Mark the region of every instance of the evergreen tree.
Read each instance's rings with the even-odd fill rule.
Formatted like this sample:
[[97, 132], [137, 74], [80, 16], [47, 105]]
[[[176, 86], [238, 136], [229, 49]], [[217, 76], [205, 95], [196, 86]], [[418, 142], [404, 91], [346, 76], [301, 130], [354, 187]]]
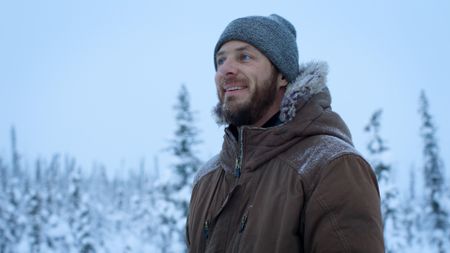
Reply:
[[21, 211], [21, 204], [23, 200], [24, 190], [23, 182], [27, 180], [21, 178], [22, 173], [20, 171], [20, 161], [17, 149], [15, 129], [13, 126], [10, 133], [11, 139], [11, 154], [12, 156], [10, 169], [6, 166], [2, 166], [1, 172], [2, 174], [2, 184], [3, 192], [0, 192], [0, 240], [1, 238], [0, 247], [1, 253], [11, 253], [16, 252], [16, 246], [22, 239], [25, 228], [24, 220], [20, 219]]
[[58, 179], [63, 176], [59, 174], [59, 155], [53, 155], [49, 166], [46, 166], [42, 172], [43, 175], [42, 186], [46, 193], [47, 193], [44, 200], [46, 205], [51, 213], [58, 213], [58, 210], [62, 204], [57, 202], [60, 201], [61, 197], [57, 196], [61, 194], [61, 189], [58, 189]]
[[89, 207], [87, 195], [86, 197], [81, 190], [82, 189], [81, 184], [82, 175], [80, 169], [75, 169], [75, 164], [74, 160], [71, 167], [70, 182], [70, 186], [69, 193], [71, 204], [72, 211], [71, 212], [70, 223], [73, 235], [75, 242], [75, 247], [79, 253], [94, 253], [96, 252], [92, 236], [91, 220]]
[[8, 170], [6, 164], [4, 164], [0, 156], [0, 196], [6, 191], [7, 185], [7, 178], [9, 177], [8, 172]]
[[22, 224], [19, 223], [19, 204], [17, 195], [17, 191], [12, 187], [16, 187], [16, 183], [14, 182], [9, 185], [3, 195], [4, 196], [0, 195], [0, 239], [1, 239], [0, 244], [1, 253], [13, 253], [15, 250], [15, 246], [20, 239], [24, 228]]
[[418, 226], [420, 226], [418, 222], [420, 217], [419, 216], [421, 211], [417, 201], [416, 194], [416, 177], [415, 168], [410, 169], [409, 184], [409, 193], [405, 201], [403, 210], [404, 214], [403, 225], [405, 230], [407, 246], [411, 248], [417, 245], [419, 239], [417, 235], [418, 235], [420, 230]]
[[40, 184], [41, 176], [41, 164], [39, 160], [36, 163], [36, 176], [34, 184], [30, 189], [26, 203], [26, 210], [29, 222], [28, 223], [29, 250], [30, 253], [37, 253], [42, 252], [42, 246], [44, 239], [44, 235], [43, 228], [45, 221], [43, 218], [43, 203], [41, 193], [39, 188]]
[[29, 239], [30, 246], [29, 253], [37, 253], [42, 252], [43, 236], [43, 228], [44, 222], [41, 215], [42, 205], [42, 199], [40, 193], [34, 189], [32, 189], [29, 196], [29, 200], [27, 202], [28, 206], [27, 207], [27, 213], [29, 221], [28, 235]]
[[16, 178], [20, 178], [21, 177], [20, 158], [17, 148], [17, 141], [15, 127], [11, 127], [10, 138], [11, 136], [11, 141], [12, 169], [13, 174]]
[[158, 218], [154, 211], [161, 207], [156, 206], [156, 199], [158, 190], [155, 186], [155, 181], [148, 180], [148, 176], [145, 170], [144, 164], [142, 161], [140, 165], [139, 176], [137, 177], [132, 177], [136, 183], [137, 192], [131, 197], [132, 203], [132, 211], [131, 222], [138, 233], [143, 237], [145, 241], [152, 242], [158, 229], [158, 223], [157, 225]]
[[[93, 239], [96, 243], [96, 248], [97, 252], [101, 252], [104, 247], [105, 241], [109, 241], [105, 237], [107, 234], [108, 217], [109, 209], [115, 209], [107, 203], [112, 203], [110, 198], [113, 191], [109, 192], [110, 185], [105, 166], [99, 164], [95, 164], [92, 170], [89, 181], [87, 182], [88, 186], [84, 189], [89, 193], [91, 200], [89, 204], [89, 215], [91, 222], [92, 220], [91, 226], [94, 230], [92, 231], [92, 235]], [[129, 185], [132, 185], [131, 181]]]
[[5, 196], [6, 186], [6, 180], [3, 179], [6, 177], [6, 167], [4, 167], [1, 158], [0, 159], [0, 253], [2, 253], [6, 252], [7, 242], [8, 239], [6, 234], [8, 229], [7, 230], [6, 217], [6, 213], [5, 206], [7, 205]]
[[[188, 195], [182, 197], [189, 197], [192, 184], [195, 175], [200, 165], [200, 160], [196, 155], [196, 145], [200, 143], [198, 136], [198, 130], [195, 126], [194, 121], [194, 114], [191, 109], [189, 93], [185, 85], [182, 85], [179, 92], [177, 103], [175, 106], [176, 116], [176, 124], [175, 139], [173, 139], [172, 144], [170, 148], [177, 161], [175, 165], [175, 171], [177, 176], [174, 180], [172, 186], [175, 191], [180, 191], [187, 190]], [[182, 209], [184, 214], [187, 214], [187, 211], [189, 203], [189, 198], [182, 198], [178, 203], [178, 207]]]
[[7, 242], [8, 242], [7, 233], [8, 230], [6, 222], [6, 204], [7, 206], [5, 191], [6, 193], [7, 183], [6, 179], [7, 177], [7, 167], [3, 165], [3, 161], [0, 156], [0, 253], [2, 253], [6, 252]]
[[94, 245], [94, 241], [92, 237], [92, 232], [90, 211], [89, 209], [88, 198], [84, 197], [82, 199], [82, 204], [79, 213], [79, 224], [77, 228], [78, 229], [77, 238], [79, 242], [79, 252], [82, 253], [95, 253], [96, 251]]
[[423, 169], [425, 193], [424, 209], [423, 226], [425, 230], [430, 231], [426, 236], [430, 246], [437, 252], [442, 253], [446, 252], [449, 248], [448, 234], [450, 234], [448, 209], [447, 211], [443, 204], [445, 200], [444, 166], [440, 157], [436, 134], [437, 130], [432, 117], [429, 111], [429, 103], [424, 91], [422, 91], [420, 97], [420, 102], [419, 111], [422, 121], [420, 131], [423, 142], [423, 156], [424, 160]]
[[[176, 112], [176, 123], [175, 138], [173, 139], [169, 148], [175, 159], [174, 169], [168, 182], [162, 185], [161, 192], [165, 203], [161, 203], [163, 213], [161, 216], [161, 221], [164, 225], [163, 232], [161, 236], [162, 241], [171, 242], [178, 241], [179, 246], [172, 247], [172, 251], [176, 252], [185, 251], [185, 246], [184, 238], [186, 219], [192, 187], [193, 178], [200, 165], [200, 160], [196, 155], [195, 145], [199, 144], [198, 136], [198, 130], [194, 124], [194, 114], [191, 108], [189, 94], [185, 85], [182, 85], [177, 98], [177, 103], [174, 108]], [[162, 250], [166, 250], [164, 244]]]
[[368, 124], [365, 128], [365, 131], [371, 135], [371, 138], [367, 146], [369, 153], [372, 157], [373, 167], [378, 181], [388, 181], [390, 172], [390, 166], [383, 163], [382, 156], [388, 149], [386, 145], [384, 140], [380, 137], [380, 119], [382, 114], [382, 110], [380, 109], [373, 113], [370, 120]]
[[373, 168], [377, 177], [380, 191], [382, 216], [383, 220], [384, 236], [386, 252], [390, 253], [399, 252], [403, 249], [406, 243], [406, 239], [404, 233], [403, 223], [400, 217], [401, 217], [399, 199], [399, 193], [392, 181], [392, 166], [383, 161], [383, 157], [388, 150], [389, 149], [380, 135], [380, 119], [382, 114], [382, 110], [377, 110], [372, 116], [369, 123], [365, 129], [372, 136], [367, 146], [370, 155]]

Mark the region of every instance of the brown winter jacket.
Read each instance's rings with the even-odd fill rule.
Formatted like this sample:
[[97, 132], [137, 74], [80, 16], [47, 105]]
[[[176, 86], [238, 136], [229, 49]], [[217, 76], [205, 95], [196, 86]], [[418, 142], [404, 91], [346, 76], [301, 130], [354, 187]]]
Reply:
[[237, 139], [230, 128], [226, 129], [221, 153], [209, 161], [198, 174], [193, 189], [187, 224], [187, 239], [189, 252], [253, 252], [257, 253], [324, 252], [384, 252], [378, 188], [376, 180], [371, 168], [352, 145], [349, 130], [339, 116], [330, 109], [331, 98], [325, 85], [326, 73], [326, 65], [319, 63], [313, 63], [302, 67], [300, 76], [289, 87], [283, 100], [280, 118], [284, 123], [274, 127], [262, 128], [245, 126], [237, 128]]

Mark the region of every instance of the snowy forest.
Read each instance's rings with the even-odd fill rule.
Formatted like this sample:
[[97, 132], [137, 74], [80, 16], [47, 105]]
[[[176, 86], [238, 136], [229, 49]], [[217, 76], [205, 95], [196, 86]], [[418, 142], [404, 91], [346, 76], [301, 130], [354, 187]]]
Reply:
[[[67, 253], [150, 253], [187, 252], [184, 240], [185, 222], [193, 177], [203, 162], [196, 155], [201, 142], [195, 123], [195, 115], [190, 105], [189, 94], [186, 86], [181, 86], [175, 107], [176, 113], [176, 131], [168, 149], [173, 157], [174, 166], [162, 169], [150, 167], [144, 162], [124, 177], [112, 177], [107, 174], [108, 169], [100, 165], [87, 170], [79, 166], [75, 158], [56, 154], [52, 157], [42, 158], [32, 161], [23, 161], [16, 139], [21, 136], [11, 127], [11, 157], [0, 157], [0, 253]], [[370, 140], [367, 144], [367, 157], [378, 178], [381, 198], [386, 252], [450, 252], [450, 198], [448, 178], [439, 151], [439, 142], [436, 136], [436, 127], [426, 94], [422, 92], [419, 99], [418, 110], [422, 125], [417, 126], [422, 140], [422, 163], [415, 165], [415, 170], [410, 170], [408, 190], [402, 191], [393, 179], [392, 172], [396, 169], [383, 158], [389, 149], [380, 133], [382, 126], [382, 110], [377, 110], [369, 118], [365, 130]]]

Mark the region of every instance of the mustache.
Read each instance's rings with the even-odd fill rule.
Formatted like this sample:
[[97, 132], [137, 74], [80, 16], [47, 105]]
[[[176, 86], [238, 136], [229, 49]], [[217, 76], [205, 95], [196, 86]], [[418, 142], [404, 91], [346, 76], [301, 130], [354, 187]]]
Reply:
[[247, 84], [248, 82], [247, 78], [240, 77], [242, 78], [236, 77], [225, 77], [220, 80], [220, 83], [222, 86], [227, 84], [234, 83]]

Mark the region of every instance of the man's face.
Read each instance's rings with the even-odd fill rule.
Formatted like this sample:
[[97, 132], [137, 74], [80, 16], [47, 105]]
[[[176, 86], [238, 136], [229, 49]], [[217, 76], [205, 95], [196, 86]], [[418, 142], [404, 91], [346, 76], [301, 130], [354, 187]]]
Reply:
[[254, 47], [247, 43], [239, 41], [229, 41], [223, 45], [217, 52], [216, 59], [217, 69], [215, 79], [219, 102], [216, 108], [216, 113], [223, 117], [227, 123], [238, 126], [245, 125], [258, 125], [263, 118], [269, 113], [276, 112], [279, 110], [280, 102], [279, 96], [280, 88], [287, 84], [273, 66], [267, 57]]

